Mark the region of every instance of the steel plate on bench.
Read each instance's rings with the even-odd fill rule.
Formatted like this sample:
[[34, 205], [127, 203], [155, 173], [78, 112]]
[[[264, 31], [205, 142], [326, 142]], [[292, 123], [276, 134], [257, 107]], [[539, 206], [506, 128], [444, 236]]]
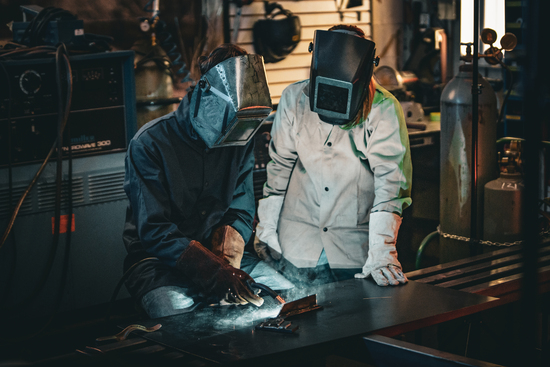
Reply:
[[353, 279], [286, 293], [284, 297], [288, 302], [312, 294], [317, 294], [318, 305], [324, 308], [316, 312], [307, 313], [291, 317], [292, 324], [300, 326], [298, 332], [293, 334], [268, 333], [254, 330], [255, 325], [278, 314], [281, 306], [267, 301], [260, 309], [250, 305], [203, 308], [190, 313], [142, 322], [147, 327], [161, 322], [163, 326], [159, 331], [143, 336], [148, 339], [189, 354], [216, 362], [247, 362], [270, 355], [274, 357], [288, 356], [288, 352], [307, 347], [322, 347], [334, 341], [363, 335], [375, 331], [383, 335], [391, 336], [467, 315], [489, 308], [495, 298], [466, 293], [414, 282], [395, 287], [379, 287], [370, 279]]

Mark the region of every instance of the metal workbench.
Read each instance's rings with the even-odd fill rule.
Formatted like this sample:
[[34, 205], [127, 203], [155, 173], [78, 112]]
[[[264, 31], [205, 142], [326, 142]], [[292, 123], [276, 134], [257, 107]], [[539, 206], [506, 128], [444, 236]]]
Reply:
[[142, 336], [148, 340], [212, 363], [254, 364], [261, 360], [263, 364], [275, 365], [296, 358], [318, 355], [337, 343], [346, 343], [373, 332], [386, 336], [393, 336], [488, 309], [497, 299], [414, 282], [399, 287], [379, 287], [371, 280], [351, 279], [286, 294], [287, 302], [310, 294], [317, 294], [319, 304], [323, 309], [287, 319], [300, 329], [292, 335], [254, 329], [255, 325], [277, 314], [280, 306], [270, 299], [260, 308], [245, 306], [206, 307], [189, 313], [141, 322], [147, 328], [159, 323], [163, 326], [157, 331]]

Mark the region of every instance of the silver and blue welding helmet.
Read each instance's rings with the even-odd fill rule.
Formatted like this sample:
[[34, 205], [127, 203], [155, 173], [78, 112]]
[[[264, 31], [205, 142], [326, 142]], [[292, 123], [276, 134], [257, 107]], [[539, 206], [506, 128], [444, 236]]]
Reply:
[[314, 40], [310, 47], [310, 52], [313, 51], [310, 75], [309, 93], [311, 110], [319, 115], [322, 121], [337, 125], [345, 124], [356, 117], [369, 91], [369, 85], [373, 72], [374, 65], [379, 59], [375, 59], [375, 43], [371, 41], [357, 36], [355, 32], [339, 30], [330, 31], [316, 30], [314, 36]]
[[272, 112], [272, 105], [262, 55], [248, 54], [227, 59], [212, 68], [202, 76], [192, 95], [190, 105], [190, 117], [193, 128], [209, 148], [228, 146], [243, 146], [249, 142], [264, 120]]

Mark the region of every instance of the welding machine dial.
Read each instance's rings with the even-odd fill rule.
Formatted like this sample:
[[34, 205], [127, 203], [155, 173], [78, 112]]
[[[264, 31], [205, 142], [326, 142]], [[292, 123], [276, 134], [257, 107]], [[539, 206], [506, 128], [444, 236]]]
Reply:
[[33, 95], [38, 92], [42, 85], [42, 80], [40, 75], [37, 71], [33, 70], [27, 70], [20, 76], [19, 80], [19, 84], [21, 89], [25, 94], [29, 95]]

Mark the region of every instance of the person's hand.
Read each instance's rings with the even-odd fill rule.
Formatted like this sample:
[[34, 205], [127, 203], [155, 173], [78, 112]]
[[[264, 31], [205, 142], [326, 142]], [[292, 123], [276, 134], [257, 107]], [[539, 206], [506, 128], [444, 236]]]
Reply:
[[402, 220], [402, 218], [396, 214], [387, 212], [376, 212], [370, 214], [369, 231], [369, 248], [367, 260], [362, 269], [362, 273], [355, 274], [355, 278], [365, 278], [372, 276], [375, 281], [379, 286], [396, 285], [408, 283], [408, 279], [402, 271], [401, 265], [397, 258], [396, 243], [398, 231]]
[[212, 252], [217, 256], [224, 259], [226, 261], [232, 266], [239, 270], [244, 251], [245, 244], [244, 240], [238, 231], [229, 225], [225, 225], [218, 228], [213, 233], [211, 242], [212, 248]]
[[[261, 259], [269, 263], [275, 260], [280, 260], [281, 256], [280, 250], [280, 246], [277, 238], [271, 241], [271, 246], [268, 244], [262, 241], [256, 236], [254, 239], [254, 247], [255, 251], [259, 257]], [[278, 247], [278, 251], [273, 248], [272, 246]]]
[[178, 269], [204, 291], [206, 295], [213, 295], [229, 303], [238, 304], [242, 304], [251, 303], [259, 307], [263, 304], [263, 299], [252, 292], [247, 285], [247, 281], [254, 281], [247, 273], [230, 265], [223, 259], [215, 255], [210, 251], [202, 246], [198, 241], [192, 241], [179, 258], [176, 265]]
[[280, 260], [282, 252], [278, 237], [277, 228], [281, 209], [285, 198], [281, 196], [270, 196], [259, 201], [258, 210], [258, 214], [259, 222], [256, 228], [256, 237], [254, 243], [254, 247], [259, 257], [268, 262], [275, 260]]
[[373, 270], [371, 266], [366, 264], [363, 268], [362, 273], [355, 274], [355, 278], [366, 278], [372, 276], [376, 283], [380, 286], [395, 285], [404, 284], [408, 282], [408, 280], [404, 273], [402, 272], [401, 268], [395, 265], [391, 264]]

